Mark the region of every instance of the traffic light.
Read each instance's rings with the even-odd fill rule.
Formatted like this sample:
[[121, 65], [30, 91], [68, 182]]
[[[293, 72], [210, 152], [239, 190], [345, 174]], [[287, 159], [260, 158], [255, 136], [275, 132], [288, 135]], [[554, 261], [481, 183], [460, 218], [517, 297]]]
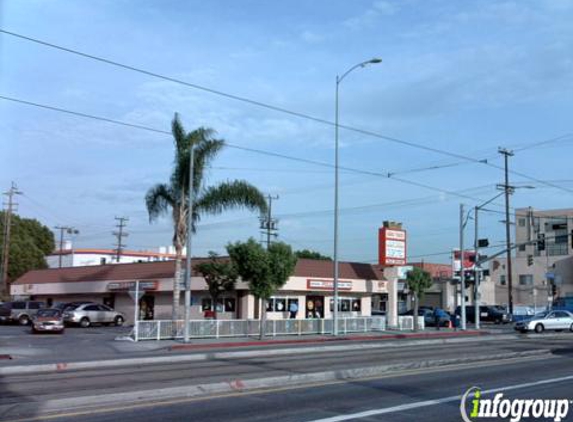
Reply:
[[484, 248], [489, 246], [489, 241], [486, 237], [485, 239], [478, 239], [478, 247], [480, 248]]
[[534, 259], [533, 255], [528, 255], [527, 258], [527, 265], [530, 266], [534, 265]]
[[537, 250], [540, 251], [544, 251], [545, 249], [545, 234], [541, 233], [542, 234], [538, 234], [537, 239]]

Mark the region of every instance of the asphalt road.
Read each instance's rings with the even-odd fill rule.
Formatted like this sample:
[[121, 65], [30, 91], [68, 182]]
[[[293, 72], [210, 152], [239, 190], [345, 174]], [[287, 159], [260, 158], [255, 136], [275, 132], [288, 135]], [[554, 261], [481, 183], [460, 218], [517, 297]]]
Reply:
[[[331, 383], [309, 387], [270, 390], [262, 393], [238, 393], [216, 398], [193, 399], [163, 403], [152, 403], [126, 409], [120, 407], [93, 412], [65, 415], [52, 419], [61, 422], [81, 421], [86, 422], [120, 421], [124, 422], [189, 421], [213, 422], [226, 421], [242, 422], [251, 421], [321, 422], [335, 422], [347, 420], [370, 421], [460, 421], [459, 396], [472, 386], [478, 386], [484, 389], [502, 389], [506, 397], [534, 399], [573, 399], [573, 353], [566, 351], [546, 359], [532, 359], [513, 362], [489, 362], [476, 367], [467, 366], [383, 377], [373, 379]], [[573, 406], [565, 420], [573, 421]], [[548, 381], [542, 385], [527, 385], [538, 381]], [[368, 416], [362, 417], [364, 411]], [[570, 376], [566, 381], [561, 379]], [[486, 394], [485, 398], [493, 396]]]
[[[356, 368], [392, 363], [468, 356], [489, 355], [497, 353], [552, 348], [555, 352], [550, 359], [535, 358], [526, 362], [487, 362], [477, 367], [441, 368], [430, 373], [416, 373], [401, 377], [393, 376], [370, 380], [361, 380], [294, 389], [276, 390], [256, 394], [240, 392], [220, 398], [187, 400], [168, 404], [158, 403], [139, 405], [131, 409], [114, 408], [89, 414], [61, 417], [56, 420], [117, 421], [216, 421], [227, 420], [236, 421], [259, 420], [312, 421], [335, 415], [343, 415], [375, 409], [387, 409], [399, 405], [459, 395], [474, 384], [484, 388], [493, 388], [573, 375], [573, 351], [571, 339], [545, 339], [453, 345], [433, 347], [378, 351], [371, 350], [241, 359], [218, 360], [180, 364], [161, 365], [7, 377], [0, 379], [0, 405], [11, 406], [10, 410], [0, 416], [0, 420], [16, 420], [19, 403], [56, 398], [145, 390], [194, 384], [315, 372], [325, 370]], [[362, 420], [417, 420], [416, 416], [427, 418], [431, 415], [436, 420], [460, 420], [455, 411], [460, 402], [455, 400], [450, 402], [378, 415]], [[565, 392], [572, 396], [573, 388], [572, 380], [516, 390], [515, 394], [548, 394], [553, 398], [562, 398]]]

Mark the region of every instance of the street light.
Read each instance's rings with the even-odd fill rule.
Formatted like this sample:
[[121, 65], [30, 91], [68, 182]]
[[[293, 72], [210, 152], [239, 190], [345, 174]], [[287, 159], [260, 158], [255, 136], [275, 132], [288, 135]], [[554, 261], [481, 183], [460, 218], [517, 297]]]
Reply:
[[383, 61], [379, 58], [372, 58], [372, 59], [356, 64], [340, 76], [336, 76], [335, 112], [335, 186], [334, 209], [334, 249], [333, 253], [334, 263], [334, 269], [333, 286], [334, 290], [333, 319], [333, 335], [338, 336], [338, 280], [339, 276], [338, 259], [338, 201], [339, 179], [339, 86], [343, 79], [355, 69], [365, 67], [370, 64], [377, 64]]

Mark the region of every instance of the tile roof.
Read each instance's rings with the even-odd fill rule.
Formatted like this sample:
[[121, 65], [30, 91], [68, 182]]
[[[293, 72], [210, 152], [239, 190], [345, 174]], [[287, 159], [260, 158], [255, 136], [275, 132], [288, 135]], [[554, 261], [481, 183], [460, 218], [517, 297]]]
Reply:
[[426, 271], [430, 273], [433, 278], [452, 278], [452, 268], [450, 264], [433, 263], [423, 262], [408, 263], [410, 265], [421, 268]]
[[[173, 277], [175, 269], [175, 261], [163, 261], [159, 262], [118, 264], [57, 268], [29, 271], [11, 284], [25, 284], [92, 281], [102, 281], [166, 279]], [[380, 267], [362, 263], [340, 262], [340, 269], [339, 278], [344, 279], [359, 279], [384, 280]], [[294, 276], [304, 277], [333, 278], [333, 261], [326, 261], [306, 259], [299, 259], [295, 269]], [[193, 265], [206, 259], [205, 258], [193, 259]]]

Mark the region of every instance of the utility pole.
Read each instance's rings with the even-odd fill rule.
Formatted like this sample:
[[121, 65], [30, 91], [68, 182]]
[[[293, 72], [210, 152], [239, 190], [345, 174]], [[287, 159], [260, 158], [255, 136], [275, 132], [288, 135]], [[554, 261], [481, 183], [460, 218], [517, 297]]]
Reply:
[[478, 226], [478, 215], [479, 207], [475, 205], [474, 212], [475, 235], [474, 242], [475, 259], [474, 264], [475, 274], [474, 279], [475, 277], [474, 296], [474, 317], [475, 327], [478, 331], [480, 328], [480, 287], [481, 269], [478, 264], [479, 258], [479, 249]]
[[461, 330], [466, 330], [466, 318], [465, 295], [465, 282], [464, 259], [464, 230], [465, 226], [464, 217], [464, 205], [460, 203], [460, 234], [459, 232], [460, 240], [460, 279], [461, 297], [460, 301], [461, 311]]
[[62, 266], [63, 249], [64, 245], [64, 233], [73, 234], [78, 234], [79, 232], [78, 230], [73, 227], [63, 226], [57, 226], [53, 227], [57, 230], [60, 230], [59, 251], [59, 268], [63, 267]]
[[266, 247], [268, 251], [271, 243], [271, 237], [278, 237], [278, 229], [277, 225], [279, 220], [272, 218], [272, 201], [279, 199], [278, 195], [276, 196], [267, 195], [267, 200], [268, 204], [267, 215], [260, 217], [260, 228], [262, 231], [262, 233], [266, 235]]
[[506, 275], [508, 286], [508, 309], [510, 314], [513, 314], [513, 298], [512, 267], [511, 244], [510, 221], [510, 212], [509, 195], [513, 192], [514, 187], [509, 185], [508, 162], [508, 158], [514, 155], [513, 151], [508, 150], [500, 147], [498, 152], [504, 156], [504, 163], [505, 183], [501, 185], [498, 185], [498, 188], [504, 190], [505, 194], [505, 208], [506, 242], [507, 253], [506, 264]]
[[5, 300], [9, 298], [10, 294], [8, 279], [9, 253], [10, 245], [11, 225], [12, 223], [11, 219], [13, 210], [18, 204], [14, 202], [14, 196], [23, 194], [18, 190], [16, 185], [13, 181], [8, 192], [2, 193], [8, 197], [4, 219], [3, 243], [2, 256], [0, 275], [0, 300]]
[[112, 234], [117, 237], [117, 242], [115, 252], [116, 250], [116, 262], [119, 263], [121, 255], [123, 249], [126, 245], [122, 243], [123, 238], [128, 236], [128, 233], [124, 231], [124, 227], [125, 228], [130, 218], [124, 217], [114, 217], [119, 222], [116, 226], [118, 229], [118, 231], [114, 231]]

